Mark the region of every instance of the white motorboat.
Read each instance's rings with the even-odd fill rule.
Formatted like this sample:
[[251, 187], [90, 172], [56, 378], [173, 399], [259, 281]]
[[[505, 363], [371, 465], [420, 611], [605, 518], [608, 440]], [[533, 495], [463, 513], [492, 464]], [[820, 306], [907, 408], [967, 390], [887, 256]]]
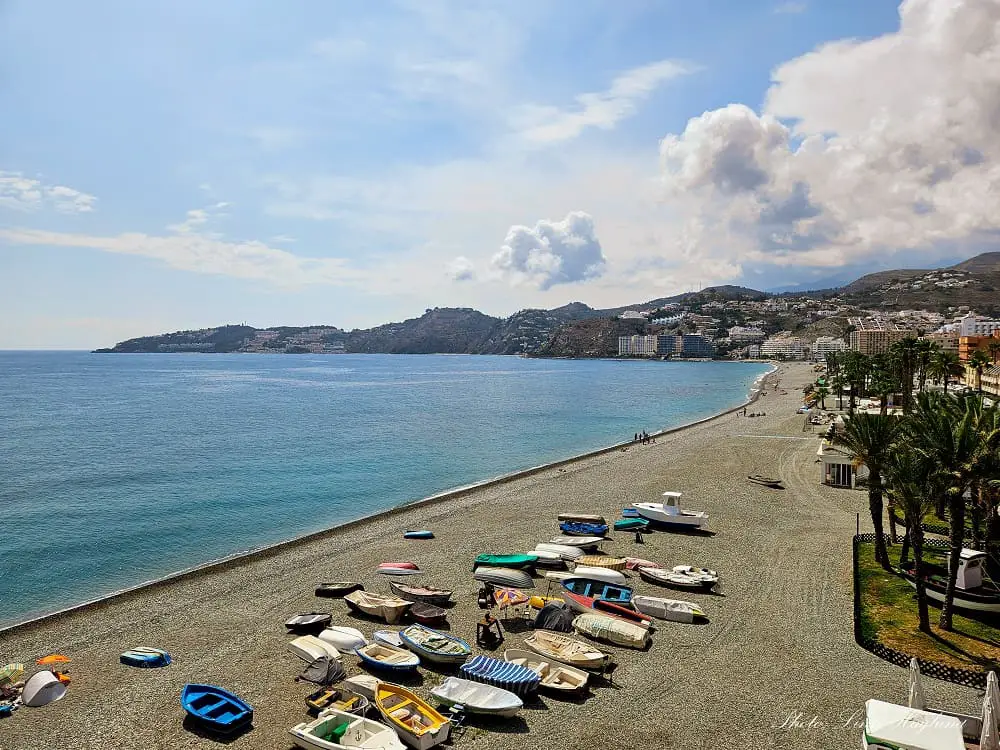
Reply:
[[341, 652], [351, 652], [360, 647], [367, 645], [368, 641], [362, 632], [355, 628], [344, 626], [330, 626], [319, 634], [319, 638], [327, 643], [331, 644]]
[[704, 611], [695, 603], [652, 596], [634, 595], [631, 602], [637, 611], [659, 619], [685, 623], [691, 623], [698, 619], [706, 618]]
[[527, 667], [539, 674], [541, 678], [540, 687], [566, 693], [582, 692], [587, 687], [589, 675], [583, 670], [563, 664], [555, 660], [524, 649], [511, 648], [504, 651], [504, 660], [513, 664]]
[[578, 565], [573, 570], [573, 577], [579, 577], [602, 581], [615, 584], [624, 584], [627, 580], [625, 575], [621, 572], [607, 568], [599, 567], [582, 566]]
[[702, 511], [690, 511], [681, 509], [680, 500], [682, 493], [669, 491], [662, 494], [663, 501], [659, 503], [633, 503], [632, 507], [643, 517], [655, 525], [672, 526], [680, 528], [695, 529], [701, 528], [708, 520], [708, 514]]
[[536, 551], [556, 552], [564, 560], [571, 561], [577, 559], [585, 554], [583, 550], [578, 547], [564, 544], [538, 543], [536, 546]]
[[[954, 599], [954, 606], [959, 609], [992, 613], [1000, 612], [1000, 588], [984, 574], [987, 556], [984, 552], [965, 548], [961, 550]], [[926, 593], [929, 599], [939, 604], [944, 603], [948, 577], [948, 567], [924, 561], [922, 569]], [[900, 566], [900, 574], [915, 588], [914, 561], [908, 561]]]
[[431, 690], [430, 694], [437, 702], [448, 707], [461, 706], [466, 712], [507, 717], [511, 717], [517, 714], [523, 706], [523, 701], [515, 694], [499, 687], [455, 677], [447, 677], [442, 683]]
[[386, 596], [365, 591], [354, 591], [343, 598], [351, 608], [369, 615], [382, 618], [389, 624], [393, 624], [399, 621], [407, 610], [412, 606], [413, 602], [394, 597]]
[[575, 536], [561, 535], [551, 539], [548, 544], [575, 547], [584, 550], [591, 548], [597, 547], [601, 542], [608, 541], [607, 538], [594, 536]]
[[372, 750], [405, 750], [405, 746], [393, 729], [379, 722], [334, 709], [326, 709], [319, 714], [318, 718], [307, 723], [301, 723], [289, 730], [295, 746], [309, 750], [338, 750], [349, 748]]
[[308, 635], [306, 636], [301, 636], [289, 642], [288, 646], [288, 650], [300, 658], [310, 663], [322, 657], [327, 657], [335, 660], [340, 659], [340, 653], [336, 647], [329, 643], [315, 636]]

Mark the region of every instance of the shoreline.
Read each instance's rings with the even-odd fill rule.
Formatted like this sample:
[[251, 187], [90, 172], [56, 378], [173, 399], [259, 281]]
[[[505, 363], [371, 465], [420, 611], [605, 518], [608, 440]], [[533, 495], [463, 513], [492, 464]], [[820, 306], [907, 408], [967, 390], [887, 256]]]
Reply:
[[[279, 541], [237, 552], [182, 569], [71, 605], [6, 624], [0, 623], [0, 636], [10, 636], [44, 625], [57, 618], [98, 608], [173, 583], [225, 570], [243, 563], [270, 557], [292, 548], [335, 535], [353, 528], [384, 519], [418, 508], [430, 506], [486, 488], [502, 485], [549, 470], [627, 448], [636, 444], [632, 441], [624, 441], [560, 459], [448, 489], [315, 531], [308, 532]], [[691, 422], [650, 433], [651, 438], [667, 436], [710, 422], [740, 410], [757, 400], [764, 389], [765, 380], [779, 370], [779, 363], [769, 362], [771, 369], [755, 378], [743, 402], [735, 406]]]

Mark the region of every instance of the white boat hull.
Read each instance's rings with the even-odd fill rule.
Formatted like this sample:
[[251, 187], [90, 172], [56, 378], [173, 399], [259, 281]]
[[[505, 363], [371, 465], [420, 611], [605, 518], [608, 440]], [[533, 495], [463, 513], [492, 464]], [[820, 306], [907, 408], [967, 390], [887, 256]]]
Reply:
[[636, 595], [632, 601], [634, 607], [640, 612], [656, 618], [675, 622], [692, 623], [696, 617], [704, 617], [704, 613], [699, 606], [693, 603], [679, 600], [673, 600], [660, 597]]
[[584, 551], [578, 547], [562, 544], [540, 543], [536, 545], [536, 550], [552, 552], [556, 553], [564, 560], [572, 561], [580, 557], [584, 556]]
[[[956, 609], [994, 613], [1000, 613], [1000, 600], [992, 601], [979, 601], [960, 598], [959, 594], [961, 590], [956, 590], [956, 595], [954, 599], [954, 605]], [[943, 593], [926, 585], [925, 589], [928, 598], [940, 604], [943, 604], [945, 597]], [[915, 589], [917, 584], [910, 578], [907, 578], [908, 583]]]
[[638, 512], [641, 517], [655, 524], [673, 526], [685, 528], [699, 528], [708, 522], [708, 514], [698, 511], [679, 511], [673, 508], [668, 510], [660, 503], [635, 503], [631, 506]]
[[574, 568], [573, 577], [579, 577], [601, 581], [614, 584], [625, 584], [627, 579], [623, 573], [608, 568], [584, 566], [577, 566]]
[[513, 717], [523, 708], [523, 701], [512, 692], [486, 684], [455, 677], [448, 677], [443, 683], [430, 691], [430, 695], [441, 704], [450, 707], [461, 704], [467, 712], [505, 717]]
[[318, 637], [325, 642], [330, 644], [342, 652], [352, 652], [357, 648], [365, 646], [368, 642], [364, 635], [358, 630], [354, 628], [343, 626], [332, 626], [322, 631]]
[[[302, 723], [289, 730], [295, 745], [306, 750], [406, 750], [404, 746], [395, 732], [390, 727], [375, 721], [355, 716], [344, 712], [329, 709], [320, 713], [319, 718], [307, 723]], [[346, 721], [349, 725], [342, 738], [346, 744], [342, 744], [323, 739], [314, 733], [318, 728], [320, 733], [324, 733], [322, 727], [330, 721], [336, 724]]]

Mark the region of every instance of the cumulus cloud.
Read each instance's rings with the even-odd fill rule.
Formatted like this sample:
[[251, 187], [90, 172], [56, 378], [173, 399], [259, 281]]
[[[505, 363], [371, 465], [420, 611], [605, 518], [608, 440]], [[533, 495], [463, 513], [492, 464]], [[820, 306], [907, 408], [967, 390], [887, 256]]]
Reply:
[[475, 271], [474, 264], [467, 258], [463, 256], [458, 256], [451, 261], [447, 268], [448, 276], [454, 281], [469, 281], [474, 279], [475, 275]]
[[647, 98], [654, 90], [667, 81], [698, 71], [697, 66], [681, 60], [662, 60], [626, 71], [614, 79], [610, 88], [604, 92], [586, 93], [576, 96], [576, 107], [564, 109], [552, 106], [526, 105], [518, 108], [512, 123], [522, 140], [538, 144], [554, 143], [573, 139], [588, 127], [611, 129], [620, 121], [634, 114], [638, 103]]
[[1000, 228], [996, 197], [1000, 190], [1000, 141], [994, 136], [1000, 126], [1000, 2], [907, 0], [900, 6], [900, 30], [867, 41], [849, 40], [830, 43], [778, 67], [761, 114], [737, 103], [692, 119], [682, 133], [667, 136], [661, 143], [662, 168], [670, 199], [699, 217], [702, 228], [695, 241], [710, 251], [720, 231], [736, 230], [743, 238], [733, 251], [737, 258], [787, 264], [836, 265], [904, 248], [931, 248], [941, 242], [971, 242]]
[[492, 257], [491, 266], [516, 283], [526, 281], [544, 290], [558, 284], [571, 283], [597, 278], [604, 273], [607, 262], [596, 234], [591, 216], [578, 210], [568, 214], [564, 220], [557, 222], [539, 220], [534, 227], [511, 226], [501, 250]]
[[96, 197], [66, 186], [58, 185], [47, 185], [37, 179], [26, 177], [19, 172], [0, 171], [0, 206], [16, 210], [28, 212], [48, 208], [67, 214], [93, 212]]

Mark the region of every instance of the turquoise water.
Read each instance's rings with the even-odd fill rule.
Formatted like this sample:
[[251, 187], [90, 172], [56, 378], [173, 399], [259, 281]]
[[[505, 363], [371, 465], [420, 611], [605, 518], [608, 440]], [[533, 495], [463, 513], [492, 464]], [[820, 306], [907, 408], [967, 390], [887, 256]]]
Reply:
[[688, 363], [543, 360], [488, 356], [300, 355], [100, 355], [78, 352], [0, 352], [0, 623], [75, 603], [209, 560], [326, 527], [453, 487], [629, 439], [636, 432], [680, 425], [739, 404], [766, 365], [741, 363]]

